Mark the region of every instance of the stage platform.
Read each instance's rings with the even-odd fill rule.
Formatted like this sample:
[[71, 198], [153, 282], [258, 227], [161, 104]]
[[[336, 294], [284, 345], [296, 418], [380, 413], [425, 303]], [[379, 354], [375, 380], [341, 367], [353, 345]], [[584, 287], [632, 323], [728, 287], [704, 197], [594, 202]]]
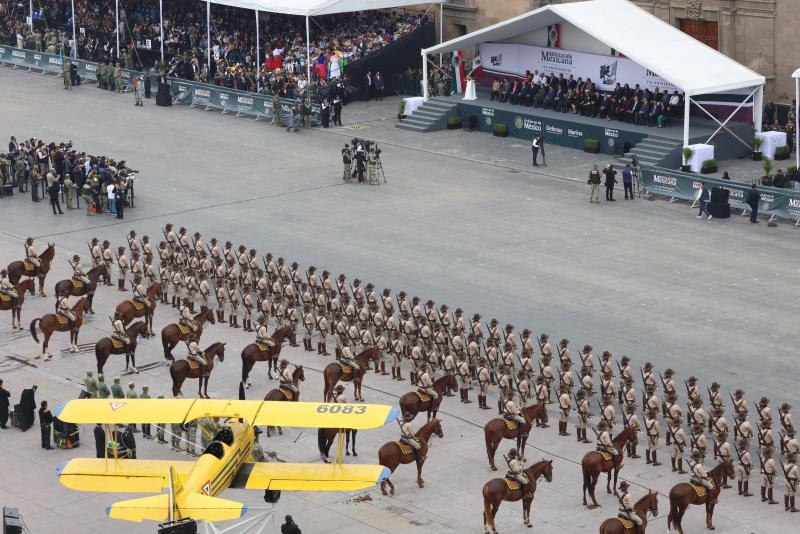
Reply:
[[[477, 100], [465, 101], [460, 94], [447, 97], [436, 97], [432, 100], [456, 104], [458, 116], [477, 116], [477, 129], [491, 134], [496, 124], [507, 124], [508, 136], [531, 140], [534, 134], [543, 134], [547, 143], [581, 149], [587, 139], [597, 139], [601, 153], [623, 155], [647, 139], [655, 141], [663, 147], [662, 154], [652, 154], [660, 159], [660, 163], [675, 166], [680, 165], [680, 151], [683, 139], [683, 118], [672, 118], [671, 123], [662, 128], [642, 126], [619, 121], [611, 121], [579, 115], [494, 101], [490, 100], [490, 91], [480, 88]], [[746, 155], [749, 150], [723, 130], [714, 138], [716, 160], [733, 159]], [[717, 130], [718, 125], [710, 119], [692, 116], [690, 126], [690, 144], [703, 143]], [[748, 143], [753, 137], [754, 131], [750, 124], [730, 122], [727, 126]]]

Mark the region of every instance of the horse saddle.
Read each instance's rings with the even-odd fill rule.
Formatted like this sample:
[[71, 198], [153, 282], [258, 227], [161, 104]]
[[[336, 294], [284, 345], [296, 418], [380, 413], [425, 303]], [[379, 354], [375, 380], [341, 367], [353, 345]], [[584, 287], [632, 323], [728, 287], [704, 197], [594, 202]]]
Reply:
[[515, 491], [520, 490], [521, 486], [520, 482], [508, 478], [504, 478], [507, 488], [511, 491]]
[[186, 361], [189, 367], [190, 371], [200, 371], [200, 363], [192, 359], [187, 359]]
[[707, 490], [704, 486], [692, 483], [689, 483], [690, 487], [691, 486], [698, 498], [705, 498], [706, 496]]
[[257, 342], [255, 343], [254, 343], [257, 347], [259, 351], [263, 352], [267, 352], [269, 348], [269, 346], [265, 344]]
[[8, 302], [12, 300], [11, 296], [5, 293], [0, 293], [0, 301], [4, 302]]
[[191, 330], [190, 328], [184, 325], [181, 324], [177, 324], [178, 328], [182, 336], [183, 334], [184, 336], [189, 334]]
[[514, 420], [508, 419], [504, 419], [505, 424], [507, 428], [507, 429], [512, 431], [517, 429], [518, 427], [518, 422]]
[[36, 270], [36, 266], [34, 264], [27, 260], [23, 260], [24, 268], [25, 272], [33, 272]]
[[280, 385], [278, 389], [285, 398], [288, 401], [292, 401], [294, 397], [294, 392], [282, 385]]
[[612, 454], [606, 451], [597, 451], [601, 456], [604, 461], [611, 461], [613, 457]]
[[420, 391], [415, 391], [415, 393], [418, 397], [420, 401], [422, 404], [426, 404], [430, 402], [432, 400], [431, 399], [430, 395]]
[[414, 450], [411, 446], [401, 441], [395, 441], [401, 453], [401, 455], [408, 455], [413, 454]]
[[[133, 300], [129, 300], [130, 305], [136, 310], [139, 311], [143, 310], [146, 306], [141, 302]], [[184, 334], [186, 333], [185, 331]]]
[[339, 365], [341, 370], [344, 375], [348, 375], [352, 374], [352, 366], [345, 364], [341, 362], [337, 362]]
[[116, 339], [112, 339], [112, 345], [114, 349], [120, 349], [124, 347], [126, 345], [120, 340]]
[[58, 313], [55, 317], [58, 324], [63, 325], [65, 325], [69, 323], [69, 318], [62, 314]]
[[617, 519], [625, 530], [633, 529], [634, 527], [634, 522], [629, 519], [619, 516], [618, 515]]
[[79, 289], [83, 288], [84, 284], [85, 283], [81, 280], [77, 280], [79, 279], [72, 278], [71, 281], [72, 284], [75, 289]]

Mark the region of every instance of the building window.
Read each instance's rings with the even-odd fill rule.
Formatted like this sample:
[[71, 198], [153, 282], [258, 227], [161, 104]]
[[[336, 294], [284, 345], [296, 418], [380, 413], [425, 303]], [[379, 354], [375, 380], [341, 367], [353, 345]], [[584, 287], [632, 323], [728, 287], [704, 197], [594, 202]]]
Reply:
[[456, 33], [456, 37], [464, 36], [468, 33], [466, 25], [462, 24], [455, 24]]

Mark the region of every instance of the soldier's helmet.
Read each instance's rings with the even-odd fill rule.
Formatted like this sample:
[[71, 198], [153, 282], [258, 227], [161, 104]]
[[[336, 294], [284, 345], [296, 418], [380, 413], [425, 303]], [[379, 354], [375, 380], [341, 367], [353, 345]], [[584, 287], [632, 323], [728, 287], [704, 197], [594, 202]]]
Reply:
[[28, 237], [26, 240], [26, 244], [31, 245], [34, 241], [32, 237]]
[[78, 262], [80, 261], [80, 256], [76, 254], [73, 257], [73, 262], [77, 263]]
[[563, 338], [559, 343], [560, 345], [565, 346], [568, 344], [569, 344], [569, 340], [565, 338]]
[[700, 460], [701, 456], [700, 451], [695, 450], [692, 454], [692, 459], [695, 460]]
[[621, 491], [627, 491], [629, 488], [629, 484], [624, 480], [620, 482], [618, 486]]
[[280, 366], [283, 367], [287, 365], [289, 363], [287, 359], [282, 359], [280, 362]]
[[91, 239], [92, 244], [97, 244], [98, 242], [98, 238], [92, 238], [92, 241]]
[[513, 449], [510, 449], [507, 455], [510, 459], [513, 459], [517, 457], [517, 452], [515, 448], [511, 448]]
[[335, 387], [334, 391], [338, 393], [340, 393], [344, 391], [345, 390], [345, 386], [341, 384], [339, 384]]
[[583, 351], [584, 353], [588, 353], [592, 351], [593, 349], [593, 347], [592, 346], [587, 344], [587, 345], [584, 346]]
[[608, 428], [608, 424], [605, 420], [601, 420], [598, 424], [598, 428], [601, 430], [607, 430]]
[[180, 233], [182, 234], [186, 232], [186, 228], [184, 227], [180, 227], [179, 232]]
[[621, 362], [625, 364], [629, 363], [630, 362], [630, 358], [627, 356], [625, 355], [621, 358]]

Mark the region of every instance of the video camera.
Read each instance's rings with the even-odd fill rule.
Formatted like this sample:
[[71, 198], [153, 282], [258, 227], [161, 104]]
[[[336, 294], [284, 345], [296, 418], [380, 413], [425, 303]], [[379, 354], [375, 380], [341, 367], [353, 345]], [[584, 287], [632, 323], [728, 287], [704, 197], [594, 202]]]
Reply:
[[378, 147], [376, 142], [364, 139], [356, 138], [351, 139], [351, 145], [354, 151], [360, 143], [364, 148], [367, 153], [371, 150], [371, 147], [374, 147], [375, 153], [379, 157], [382, 151]]

